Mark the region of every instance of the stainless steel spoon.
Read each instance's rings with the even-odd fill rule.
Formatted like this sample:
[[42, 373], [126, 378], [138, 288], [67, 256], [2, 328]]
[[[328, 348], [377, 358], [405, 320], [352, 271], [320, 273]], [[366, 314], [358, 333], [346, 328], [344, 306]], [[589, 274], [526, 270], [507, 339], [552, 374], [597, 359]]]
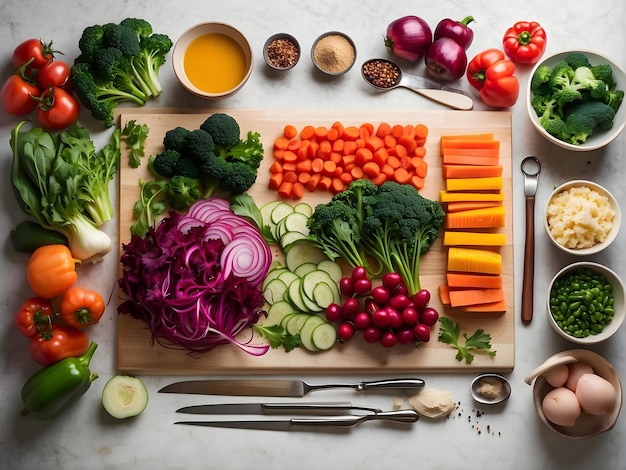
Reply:
[[[386, 59], [370, 59], [363, 64], [361, 68], [361, 72], [364, 79], [370, 86], [380, 91], [388, 91], [399, 87], [403, 87], [411, 90], [434, 101], [454, 109], [463, 110], [471, 110], [473, 107], [473, 99], [463, 91], [449, 87], [438, 82], [421, 76], [411, 75], [403, 73], [400, 67], [393, 61]], [[366, 72], [370, 65], [378, 62], [384, 66], [387, 71], [393, 71], [395, 76], [392, 81], [387, 81], [384, 86], [376, 85], [376, 78]]]
[[541, 168], [540, 162], [538, 158], [534, 156], [527, 156], [522, 160], [521, 169], [524, 176], [524, 192], [526, 200], [526, 224], [525, 249], [523, 269], [523, 278], [521, 306], [521, 316], [523, 323], [531, 323], [533, 316], [534, 279], [535, 235], [534, 219], [535, 217], [535, 198], [538, 182], [538, 178]]

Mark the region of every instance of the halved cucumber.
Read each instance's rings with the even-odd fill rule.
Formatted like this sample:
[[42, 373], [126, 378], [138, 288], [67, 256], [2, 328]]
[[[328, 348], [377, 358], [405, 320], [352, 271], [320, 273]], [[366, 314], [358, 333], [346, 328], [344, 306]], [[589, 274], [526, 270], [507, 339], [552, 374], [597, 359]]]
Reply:
[[105, 385], [102, 392], [102, 404], [105, 410], [114, 418], [121, 419], [137, 416], [144, 411], [148, 403], [148, 392], [146, 387], [142, 380], [136, 377], [124, 375], [115, 375]]
[[322, 324], [327, 324], [326, 320], [324, 320], [321, 316], [317, 315], [311, 315], [309, 319], [305, 322], [300, 331], [300, 337], [301, 345], [306, 349], [313, 352], [320, 351], [320, 348], [317, 347], [313, 341], [313, 333], [314, 329]]
[[306, 262], [311, 262], [317, 264], [321, 261], [328, 258], [322, 250], [310, 241], [304, 240], [303, 241], [291, 244], [285, 254], [285, 263], [287, 268], [293, 271], [302, 264]]
[[[336, 344], [337, 338], [337, 332], [334, 326], [331, 323], [325, 322], [318, 325], [312, 330], [311, 335], [311, 341], [316, 348], [321, 351], [327, 350], [331, 348]], [[302, 343], [302, 336], [301, 341]]]

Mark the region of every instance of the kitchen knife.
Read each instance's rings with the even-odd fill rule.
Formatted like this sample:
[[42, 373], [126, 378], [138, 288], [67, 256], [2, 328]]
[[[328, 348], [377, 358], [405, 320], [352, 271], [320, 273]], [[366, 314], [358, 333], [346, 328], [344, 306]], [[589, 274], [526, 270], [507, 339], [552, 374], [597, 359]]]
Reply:
[[313, 417], [302, 417], [286, 419], [260, 420], [212, 421], [179, 421], [173, 424], [177, 424], [224, 428], [282, 431], [288, 431], [309, 430], [319, 428], [345, 428], [352, 427], [367, 421], [380, 420], [389, 421], [399, 423], [413, 423], [419, 420], [419, 414], [413, 410], [405, 409], [407, 410], [400, 410], [381, 412], [373, 412], [360, 416], [356, 415]]
[[262, 379], [218, 379], [183, 381], [168, 385], [160, 389], [159, 393], [201, 394], [208, 395], [292, 397], [302, 397], [311, 391], [335, 388], [351, 388], [357, 391], [390, 390], [397, 390], [401, 389], [412, 390], [424, 387], [423, 379], [409, 378], [404, 378], [354, 383], [350, 384], [326, 384], [312, 385], [300, 380]]
[[216, 415], [233, 414], [254, 414], [267, 415], [294, 414], [298, 413], [303, 414], [336, 414], [340, 411], [347, 412], [353, 410], [371, 412], [382, 412], [377, 408], [354, 406], [348, 402], [309, 402], [307, 403], [230, 403], [186, 406], [176, 410], [177, 413], [196, 414], [212, 414]]

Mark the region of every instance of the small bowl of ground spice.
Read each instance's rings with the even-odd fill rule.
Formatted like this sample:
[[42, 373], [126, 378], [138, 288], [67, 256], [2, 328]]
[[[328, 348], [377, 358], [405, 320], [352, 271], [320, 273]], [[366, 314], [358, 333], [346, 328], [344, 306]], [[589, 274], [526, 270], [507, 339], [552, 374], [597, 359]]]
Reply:
[[299, 43], [296, 38], [289, 34], [285, 33], [277, 33], [268, 38], [264, 45], [263, 53], [266, 64], [272, 69], [280, 71], [288, 70], [294, 67], [299, 61], [301, 53], [301, 49]]
[[328, 75], [335, 76], [343, 75], [351, 69], [356, 60], [356, 46], [350, 37], [343, 33], [335, 31], [331, 31], [321, 35], [314, 41], [311, 51], [311, 58], [316, 68], [323, 73]]
[[470, 391], [473, 399], [479, 403], [487, 405], [493, 405], [501, 403], [507, 400], [511, 394], [511, 386], [507, 379], [500, 375], [487, 373], [480, 375], [473, 379], [470, 387]]

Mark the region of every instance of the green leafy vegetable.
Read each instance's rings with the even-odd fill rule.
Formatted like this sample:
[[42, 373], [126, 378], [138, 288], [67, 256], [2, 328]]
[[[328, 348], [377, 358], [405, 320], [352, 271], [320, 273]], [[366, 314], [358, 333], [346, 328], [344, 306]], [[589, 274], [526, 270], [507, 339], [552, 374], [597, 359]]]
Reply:
[[475, 356], [469, 351], [481, 351], [485, 352], [491, 357], [495, 357], [496, 351], [491, 349], [491, 336], [480, 329], [476, 330], [472, 336], [468, 337], [466, 333], [462, 333], [466, 343], [461, 344], [460, 339], [460, 325], [445, 317], [440, 317], [440, 331], [438, 341], [454, 346], [457, 350], [456, 358], [459, 362], [465, 360], [466, 364], [471, 364]]
[[130, 120], [124, 127], [121, 132], [121, 139], [125, 142], [126, 148], [129, 152], [129, 166], [132, 168], [138, 168], [141, 163], [141, 157], [145, 157], [145, 144], [149, 131], [149, 127], [145, 124], [137, 124], [135, 120]]
[[262, 214], [258, 206], [252, 197], [246, 193], [231, 196], [231, 210], [238, 215], [250, 219], [261, 233], [265, 241], [269, 244], [277, 244], [280, 242], [272, 232], [270, 226], [264, 223]]
[[12, 131], [10, 143], [13, 152], [12, 169], [12, 183], [20, 206], [25, 213], [32, 216], [44, 228], [58, 231], [68, 239], [70, 249], [74, 257], [85, 262], [97, 262], [112, 249], [111, 237], [98, 228], [114, 216], [109, 191], [109, 183], [117, 171], [120, 157], [120, 131], [116, 129], [112, 134], [111, 141], [98, 152], [95, 147], [87, 130], [75, 124], [60, 133], [47, 132], [38, 127], [22, 132], [25, 121], [18, 124]]
[[285, 332], [284, 328], [280, 325], [262, 326], [264, 325], [254, 325], [253, 328], [257, 333], [267, 338], [270, 345], [274, 350], [282, 345], [286, 352], [289, 352], [300, 345], [300, 339], [299, 335], [292, 335]]

